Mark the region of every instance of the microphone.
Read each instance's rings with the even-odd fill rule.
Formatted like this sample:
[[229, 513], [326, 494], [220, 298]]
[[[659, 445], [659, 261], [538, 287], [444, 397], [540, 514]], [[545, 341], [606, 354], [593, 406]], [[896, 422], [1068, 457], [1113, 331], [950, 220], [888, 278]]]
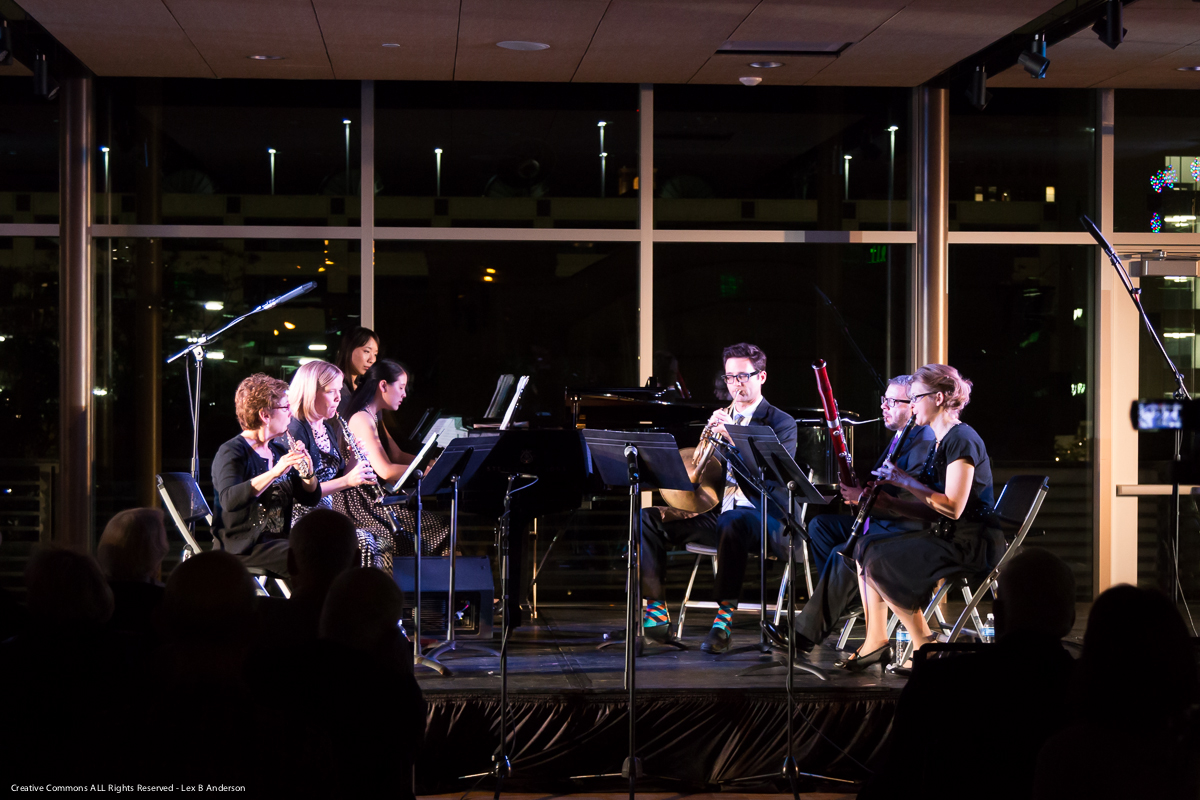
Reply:
[[1092, 220], [1085, 214], [1080, 216], [1080, 221], [1083, 226], [1111, 260], [1119, 261], [1119, 259], [1106, 239]]
[[638, 450], [633, 444], [627, 444], [623, 451], [627, 461], [631, 483], [638, 481]]
[[280, 304], [286, 303], [316, 288], [317, 284], [314, 280], [307, 283], [273, 299], [267, 301], [255, 309], [252, 313], [260, 311], [268, 310]]

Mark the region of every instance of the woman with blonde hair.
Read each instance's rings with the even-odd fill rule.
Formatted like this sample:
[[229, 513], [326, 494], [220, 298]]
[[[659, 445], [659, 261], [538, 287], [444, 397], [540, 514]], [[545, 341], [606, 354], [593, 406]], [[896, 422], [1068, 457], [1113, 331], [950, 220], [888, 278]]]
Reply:
[[[338, 417], [338, 409], [343, 382], [343, 373], [339, 368], [325, 361], [314, 360], [300, 366], [294, 375], [288, 393], [293, 412], [293, 419], [288, 428], [288, 433], [294, 441], [302, 442], [306, 451], [312, 454], [314, 470], [320, 485], [321, 500], [315, 507], [329, 508], [354, 519], [350, 511], [351, 504], [348, 490], [377, 481], [369, 463], [357, 461]], [[390, 570], [390, 554], [394, 548], [391, 536], [378, 536], [356, 524], [358, 538], [364, 566], [378, 566]], [[295, 521], [312, 509], [296, 507], [292, 510]]]
[[992, 515], [994, 504], [990, 458], [980, 435], [958, 418], [970, 399], [972, 384], [953, 367], [929, 363], [915, 372], [910, 392], [911, 409], [918, 425], [928, 425], [937, 439], [920, 473], [913, 477], [886, 460], [874, 474], [884, 483], [911, 493], [912, 499], [899, 499], [880, 492], [875, 509], [930, 522], [929, 526], [916, 531], [868, 536], [859, 542], [853, 555], [860, 568], [860, 587], [867, 619], [867, 636], [858, 651], [837, 665], [856, 672], [874, 663], [886, 663], [891, 654], [886, 631], [887, 611], [890, 607], [911, 635], [916, 649], [935, 638], [921, 612], [939, 580], [966, 572], [985, 572], [995, 565], [1003, 551], [1003, 535]]

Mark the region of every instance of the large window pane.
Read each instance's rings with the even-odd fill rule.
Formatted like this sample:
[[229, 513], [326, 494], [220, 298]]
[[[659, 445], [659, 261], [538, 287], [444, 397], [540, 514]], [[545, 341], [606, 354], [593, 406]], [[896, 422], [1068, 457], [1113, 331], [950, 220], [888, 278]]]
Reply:
[[1197, 117], [1193, 93], [1188, 91], [1143, 90], [1122, 89], [1115, 92], [1114, 181], [1114, 226], [1117, 231], [1144, 232], [1196, 232], [1196, 202], [1200, 185], [1200, 147], [1196, 139]]
[[59, 174], [58, 151], [58, 101], [44, 101], [34, 96], [30, 77], [0, 77], [0, 222], [57, 224], [59, 219], [58, 180]]
[[[1143, 304], [1173, 361], [1183, 374], [1188, 391], [1196, 397], [1196, 379], [1200, 361], [1195, 338], [1200, 311], [1200, 287], [1196, 278], [1146, 278], [1139, 279]], [[1171, 591], [1174, 555], [1169, 496], [1139, 498], [1139, 583]], [[1180, 502], [1180, 535], [1178, 556], [1182, 586], [1185, 596], [1194, 597], [1200, 586], [1200, 518], [1194, 498], [1185, 490]], [[1171, 482], [1175, 437], [1171, 432], [1139, 432], [1139, 483], [1164, 485]], [[1153, 340], [1148, 335], [1139, 334], [1139, 398], [1164, 399], [1172, 397], [1176, 386], [1174, 377]], [[1197, 442], [1194, 436], [1184, 438], [1182, 454], [1186, 464], [1195, 463]]]
[[401, 361], [412, 371], [408, 397], [393, 421], [398, 432], [407, 434], [427, 408], [450, 414], [482, 418], [501, 373], [532, 376], [523, 410], [543, 425], [568, 425], [564, 388], [637, 385], [637, 245], [586, 242], [536, 243], [380, 241], [376, 243], [376, 329], [381, 338], [383, 356]]
[[288, 81], [149, 79], [97, 79], [94, 135], [100, 151], [95, 160], [95, 218], [97, 222], [226, 225], [358, 225], [359, 201], [360, 82], [354, 81]]
[[384, 226], [486, 227], [636, 227], [637, 213], [635, 182], [638, 158], [637, 86], [626, 85], [387, 82], [376, 84], [376, 224]]
[[973, 108], [961, 92], [950, 92], [950, 230], [972, 231], [1080, 231], [1079, 214], [1095, 217], [1095, 171], [1094, 158], [1096, 93], [1090, 90], [1014, 89], [997, 88], [984, 112]]
[[[235, 388], [244, 377], [259, 371], [286, 380], [306, 358], [335, 359], [342, 332], [359, 324], [359, 241], [231, 239], [97, 239], [96, 350], [97, 521], [101, 526], [115, 510], [137, 504], [153, 486], [154, 441], [164, 470], [189, 472], [192, 438], [187, 388], [193, 376], [188, 358], [166, 365], [165, 358], [185, 347], [191, 337], [216, 330], [265, 301], [313, 280], [316, 290], [243, 321], [211, 346], [202, 371], [200, 429], [201, 486], [208, 487], [210, 462], [220, 445], [239, 431], [233, 404]], [[152, 386], [159, 388], [160, 431], [154, 428]]]
[[974, 384], [971, 402], [961, 418], [980, 433], [992, 458], [997, 492], [1010, 476], [1024, 472], [1050, 475], [1050, 491], [1036, 523], [1047, 535], [1030, 543], [1056, 551], [1075, 571], [1079, 598], [1091, 598], [1092, 572], [1091, 441], [1089, 341], [1093, 324], [1092, 291], [1092, 247], [958, 245], [950, 247], [949, 360]]
[[756, 228], [806, 230], [874, 230], [910, 228], [908, 211], [911, 89], [772, 87], [659, 86], [655, 88], [655, 226], [659, 228]]
[[[909, 247], [872, 245], [663, 244], [655, 247], [654, 289], [655, 361], [661, 384], [681, 380], [696, 402], [728, 406], [715, 381], [723, 371], [721, 352], [726, 345], [746, 341], [760, 346], [768, 356], [768, 379], [763, 395], [775, 406], [794, 411], [821, 407], [812, 362], [824, 358], [840, 410], [868, 419], [878, 417], [880, 389], [871, 371], [884, 379], [905, 369], [906, 275], [910, 251]], [[881, 425], [874, 424], [855, 429], [856, 456], [873, 461], [880, 451]]]
[[5, 455], [0, 461], [0, 583], [5, 589], [23, 591], [24, 564], [38, 542], [49, 542], [54, 481], [58, 466], [59, 386], [59, 328], [58, 243], [56, 239], [0, 238], [0, 436], [5, 443]]

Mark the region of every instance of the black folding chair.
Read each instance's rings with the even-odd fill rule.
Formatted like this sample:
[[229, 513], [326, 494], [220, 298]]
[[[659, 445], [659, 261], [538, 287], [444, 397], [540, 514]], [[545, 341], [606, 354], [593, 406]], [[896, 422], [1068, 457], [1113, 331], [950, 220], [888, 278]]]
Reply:
[[[966, 605], [948, 635], [948, 642], [954, 643], [964, 630], [968, 617], [975, 624], [974, 632], [983, 642], [991, 642], [994, 637], [985, 635], [977, 607], [987, 592], [991, 592], [994, 598], [998, 590], [997, 580], [1002, 569], [1018, 552], [1030, 530], [1048, 492], [1048, 477], [1041, 475], [1016, 475], [1007, 482], [996, 504], [994, 514], [1005, 531], [1007, 544], [1003, 554], [995, 566], [980, 583], [979, 588], [972, 593], [969, 580], [974, 576], [962, 575], [946, 580], [933, 598], [925, 613], [927, 620], [948, 591], [955, 586], [961, 587]], [[897, 655], [895, 664], [904, 664], [912, 654], [912, 641]]]
[[[213, 520], [212, 512], [193, 476], [189, 473], [172, 472], [156, 475], [157, 487], [165, 508], [185, 542], [182, 556], [183, 560], [204, 551], [195, 537], [193, 526], [203, 519], [211, 528]], [[257, 567], [246, 567], [254, 578], [262, 595], [268, 595], [268, 581], [273, 581], [285, 598], [292, 594], [283, 577]], [[219, 542], [213, 534], [214, 545], [219, 549]]]

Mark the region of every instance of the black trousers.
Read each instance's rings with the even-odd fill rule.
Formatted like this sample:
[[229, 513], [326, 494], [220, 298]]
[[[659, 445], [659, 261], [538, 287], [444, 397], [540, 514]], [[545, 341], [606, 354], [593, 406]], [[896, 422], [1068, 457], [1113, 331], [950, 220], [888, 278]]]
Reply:
[[808, 524], [809, 543], [812, 569], [818, 575], [824, 572], [825, 566], [835, 548], [848, 540], [854, 517], [843, 514], [822, 514], [811, 519]]
[[[812, 596], [795, 617], [795, 629], [813, 643], [822, 642], [846, 616], [862, 612], [857, 573], [854, 563], [841, 555], [845, 548], [853, 518], [839, 515], [820, 515], [809, 523], [810, 538], [813, 542], [813, 550], [817, 551], [815, 528], [821, 533], [823, 543], [830, 541], [843, 526], [838, 520], [845, 520], [845, 537], [828, 551]], [[898, 532], [913, 528], [912, 522], [896, 522], [871, 518], [869, 531], [876, 533]]]
[[[737, 507], [717, 517], [718, 549], [718, 567], [715, 582], [715, 595], [718, 601], [731, 602], [736, 606], [743, 588], [747, 558], [752, 547], [755, 552], [760, 552], [762, 541], [762, 528], [760, 510], [750, 507]], [[786, 545], [782, 542], [783, 522], [768, 515], [767, 520], [768, 551], [786, 559]]]
[[287, 556], [289, 545], [288, 539], [272, 539], [258, 541], [251, 549], [243, 553], [237, 554], [237, 558], [248, 568], [260, 568], [285, 578], [288, 577]]
[[719, 539], [717, 529], [718, 512], [713, 510], [689, 519], [664, 523], [658, 509], [646, 508], [641, 511], [642, 534], [641, 539], [641, 591], [643, 599], [665, 601], [664, 583], [666, 568], [667, 552], [693, 542], [716, 547]]

